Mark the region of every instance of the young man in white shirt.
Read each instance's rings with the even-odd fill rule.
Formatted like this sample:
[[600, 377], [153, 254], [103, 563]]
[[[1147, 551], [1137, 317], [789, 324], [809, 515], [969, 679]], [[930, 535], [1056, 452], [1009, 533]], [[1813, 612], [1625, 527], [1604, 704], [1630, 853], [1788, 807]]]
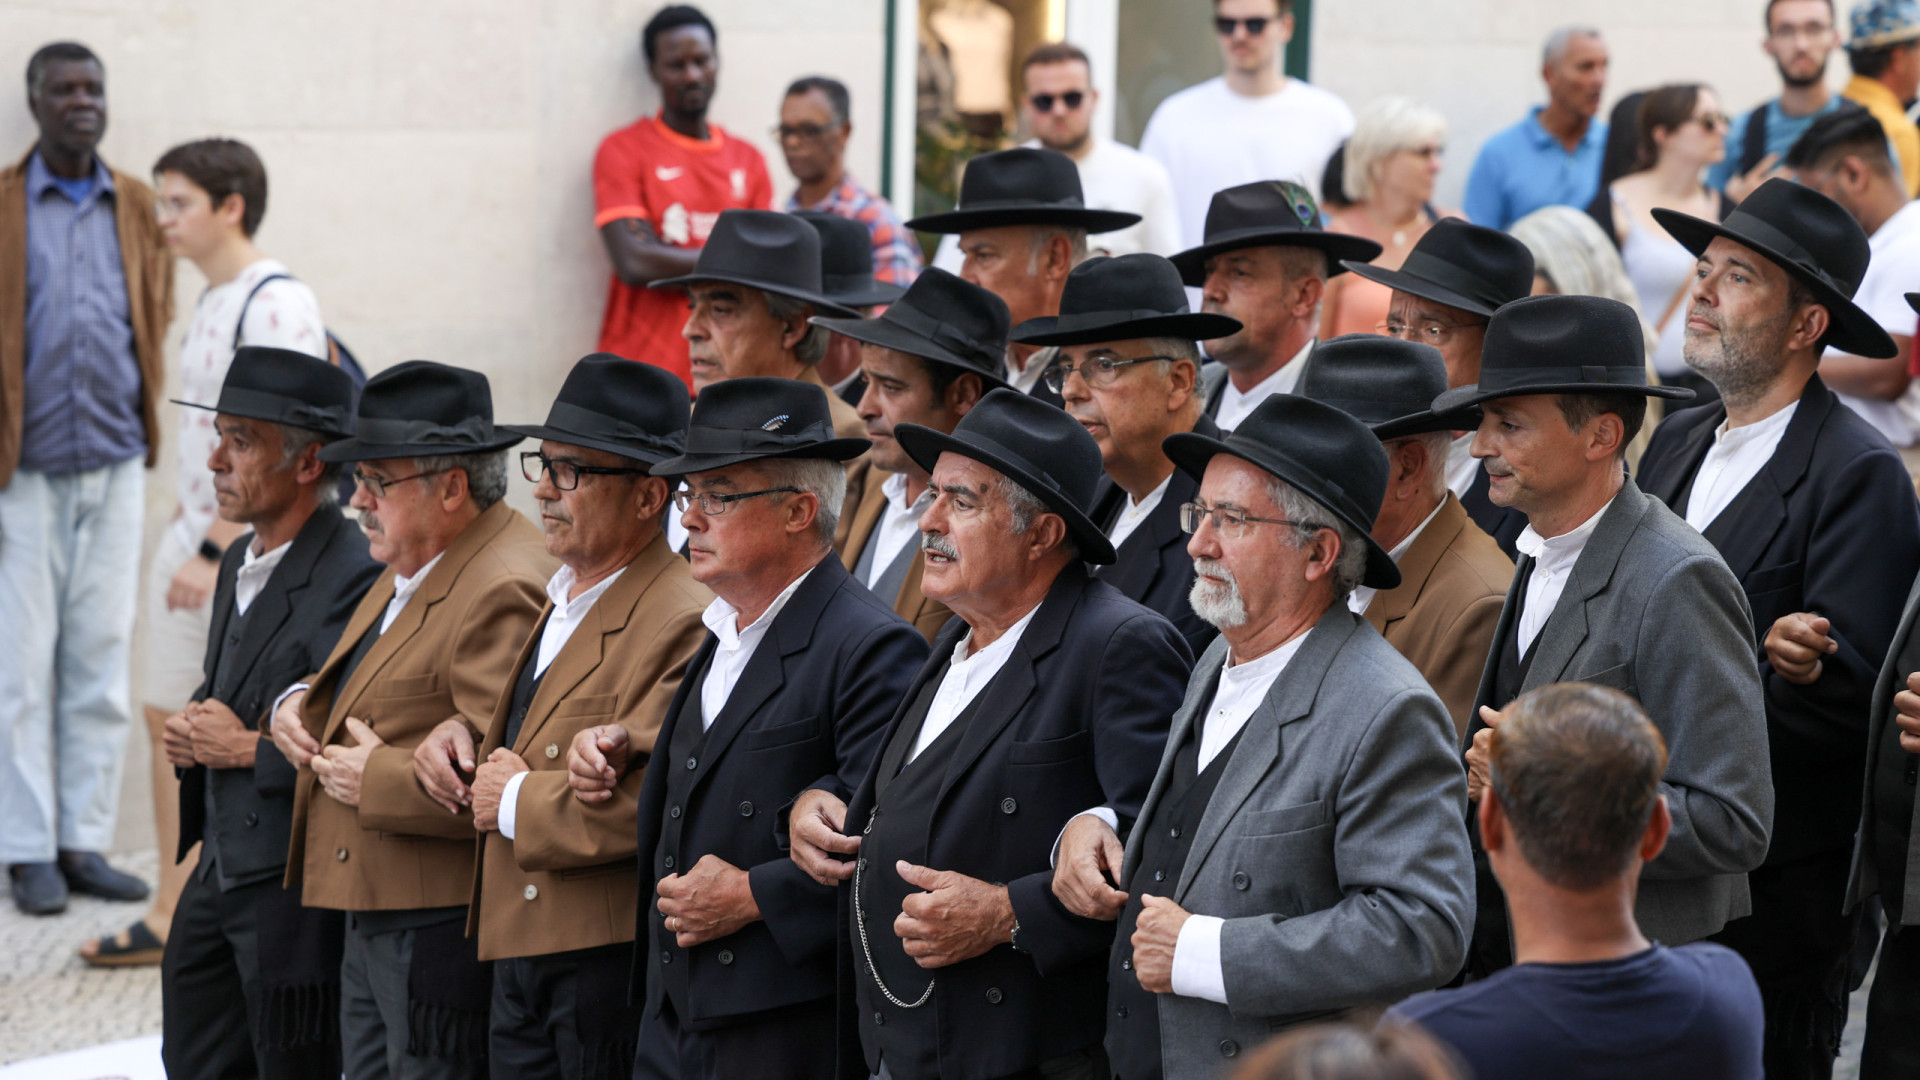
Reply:
[[1355, 117], [1345, 102], [1327, 91], [1283, 75], [1280, 61], [1295, 29], [1290, 0], [1214, 0], [1213, 14], [1225, 68], [1223, 75], [1171, 95], [1157, 107], [1141, 139], [1141, 151], [1163, 164], [1173, 181], [1184, 243], [1190, 247], [1201, 243], [1210, 197], [1220, 189], [1260, 180], [1293, 180], [1316, 194], [1327, 160], [1355, 128]]

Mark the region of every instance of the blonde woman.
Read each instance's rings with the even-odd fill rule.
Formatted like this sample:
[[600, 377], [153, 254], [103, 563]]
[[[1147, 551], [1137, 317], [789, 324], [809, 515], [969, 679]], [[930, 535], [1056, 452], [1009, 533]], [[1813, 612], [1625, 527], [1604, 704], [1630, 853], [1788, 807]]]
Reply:
[[[1370, 103], [1358, 116], [1355, 130], [1344, 149], [1343, 192], [1351, 204], [1330, 215], [1328, 229], [1372, 239], [1382, 245], [1383, 253], [1371, 265], [1385, 269], [1399, 269], [1411, 248], [1435, 221], [1459, 212], [1435, 209], [1431, 201], [1447, 134], [1446, 120], [1436, 111], [1403, 97], [1385, 97]], [[1387, 317], [1391, 289], [1350, 274], [1329, 280], [1322, 305], [1321, 341], [1346, 333], [1373, 333]]]

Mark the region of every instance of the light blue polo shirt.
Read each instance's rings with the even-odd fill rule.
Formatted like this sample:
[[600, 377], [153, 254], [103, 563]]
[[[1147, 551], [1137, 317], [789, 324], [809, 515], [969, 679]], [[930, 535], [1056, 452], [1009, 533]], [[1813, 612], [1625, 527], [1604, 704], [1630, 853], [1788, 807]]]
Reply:
[[1521, 121], [1489, 138], [1480, 151], [1469, 176], [1463, 209], [1473, 223], [1504, 230], [1529, 213], [1544, 206], [1565, 205], [1584, 209], [1596, 195], [1608, 128], [1604, 122], [1593, 120], [1580, 144], [1571, 153], [1538, 122], [1543, 107], [1536, 107]]

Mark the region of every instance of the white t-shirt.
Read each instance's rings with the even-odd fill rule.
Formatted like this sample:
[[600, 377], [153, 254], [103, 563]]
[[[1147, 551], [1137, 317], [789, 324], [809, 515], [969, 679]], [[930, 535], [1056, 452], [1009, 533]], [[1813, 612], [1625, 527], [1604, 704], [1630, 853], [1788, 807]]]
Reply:
[[[1914, 336], [1920, 318], [1906, 301], [1903, 294], [1920, 289], [1920, 202], [1909, 202], [1869, 237], [1871, 260], [1853, 302], [1891, 335]], [[1893, 401], [1867, 400], [1843, 394], [1836, 395], [1898, 447], [1910, 447], [1920, 441], [1920, 380], [1915, 380], [1901, 396]]]
[[1203, 243], [1205, 216], [1214, 192], [1263, 179], [1298, 181], [1319, 198], [1319, 183], [1328, 158], [1354, 130], [1355, 116], [1343, 100], [1328, 91], [1288, 77], [1282, 90], [1262, 97], [1245, 97], [1228, 88], [1223, 77], [1216, 77], [1165, 98], [1151, 117], [1141, 142], [1141, 150], [1164, 166], [1172, 180], [1179, 213], [1183, 249]]
[[[1172, 181], [1163, 165], [1136, 149], [1114, 141], [1094, 138], [1088, 155], [1076, 162], [1085, 204], [1093, 209], [1129, 212], [1142, 214], [1142, 221], [1124, 229], [1090, 235], [1088, 240], [1090, 252], [1115, 256], [1143, 252], [1169, 256], [1183, 250], [1178, 213]], [[1040, 148], [1037, 138], [1024, 144], [1028, 148]]]
[[[216, 404], [234, 352], [235, 328], [244, 311], [246, 322], [240, 337], [240, 344], [283, 348], [322, 358], [327, 357], [327, 342], [317, 298], [306, 284], [290, 278], [267, 283], [248, 304], [247, 297], [261, 280], [288, 270], [275, 259], [261, 259], [249, 265], [233, 281], [208, 289], [199, 300], [181, 345], [181, 400], [209, 406]], [[213, 412], [203, 409], [182, 408], [176, 448], [176, 481], [181, 515], [171, 526], [185, 551], [196, 551], [218, 513], [207, 462], [219, 439]]]

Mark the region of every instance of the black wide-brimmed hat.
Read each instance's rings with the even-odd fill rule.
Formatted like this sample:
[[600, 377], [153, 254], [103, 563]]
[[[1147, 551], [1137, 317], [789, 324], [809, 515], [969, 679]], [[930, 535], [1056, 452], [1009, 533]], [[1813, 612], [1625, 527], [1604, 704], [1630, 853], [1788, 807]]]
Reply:
[[355, 387], [346, 371], [324, 360], [294, 351], [269, 347], [243, 346], [235, 351], [216, 402], [212, 406], [171, 398], [178, 405], [302, 428], [340, 439], [351, 435], [354, 429]]
[[1373, 589], [1390, 589], [1400, 585], [1401, 575], [1389, 552], [1370, 536], [1388, 486], [1389, 464], [1382, 442], [1363, 422], [1334, 405], [1293, 394], [1270, 395], [1223, 439], [1189, 432], [1165, 438], [1162, 448], [1175, 465], [1197, 480], [1203, 480], [1210, 459], [1222, 453], [1238, 457], [1276, 476], [1322, 506], [1360, 534], [1367, 549], [1362, 584]]
[[941, 454], [947, 451], [975, 460], [1009, 477], [1064, 520], [1083, 561], [1097, 565], [1111, 564], [1117, 557], [1112, 543], [1090, 516], [1097, 484], [1104, 472], [1098, 444], [1078, 421], [1052, 403], [1003, 387], [986, 395], [959, 423], [951, 435], [921, 425], [900, 424], [893, 435], [912, 460], [931, 473]]
[[1362, 237], [1322, 230], [1319, 210], [1310, 192], [1298, 184], [1282, 181], [1260, 181], [1220, 190], [1213, 195], [1207, 212], [1202, 245], [1171, 256], [1186, 285], [1197, 287], [1204, 285], [1207, 261], [1221, 254], [1250, 247], [1277, 246], [1308, 247], [1326, 253], [1330, 276], [1341, 273], [1346, 260], [1368, 261], [1381, 255], [1382, 245]]
[[1487, 327], [1479, 383], [1457, 387], [1436, 396], [1431, 405], [1436, 412], [1446, 412], [1498, 398], [1542, 394], [1627, 393], [1683, 400], [1696, 396], [1689, 388], [1649, 385], [1646, 380], [1646, 340], [1639, 316], [1630, 306], [1609, 298], [1580, 295], [1539, 295], [1516, 300], [1496, 311]]
[[836, 438], [826, 390], [816, 384], [777, 377], [745, 377], [722, 381], [704, 389], [693, 404], [683, 454], [654, 464], [650, 471], [654, 476], [675, 477], [757, 460], [802, 458], [845, 461], [859, 456], [872, 446], [866, 438]]
[[1525, 244], [1504, 232], [1448, 217], [1432, 225], [1415, 244], [1398, 270], [1389, 270], [1353, 262], [1345, 266], [1362, 277], [1408, 294], [1489, 318], [1500, 306], [1531, 294], [1535, 273], [1534, 257]]
[[653, 464], [682, 453], [691, 409], [684, 381], [662, 368], [603, 352], [581, 358], [568, 374], [543, 425], [502, 425], [502, 430], [532, 438], [600, 450]]
[[1758, 252], [1810, 289], [1829, 313], [1831, 324], [1823, 342], [1843, 351], [1871, 358], [1896, 357], [1899, 348], [1885, 330], [1852, 301], [1872, 257], [1867, 235], [1852, 215], [1830, 198], [1797, 182], [1776, 177], [1759, 186], [1722, 222], [1708, 221], [1662, 208], [1653, 210], [1653, 217], [1689, 252], [1699, 257], [1718, 235]]
[[318, 458], [329, 463], [484, 453], [505, 449], [521, 442], [525, 436], [494, 426], [489, 380], [480, 372], [425, 360], [403, 361], [371, 377], [360, 394], [353, 436], [324, 446]]
[[1037, 148], [1016, 148], [983, 154], [967, 162], [962, 178], [958, 205], [955, 210], [918, 217], [906, 223], [909, 228], [936, 233], [957, 233], [979, 229], [1024, 225], [1049, 225], [1083, 228], [1093, 234], [1125, 228], [1141, 221], [1139, 213], [1090, 209], [1085, 204], [1078, 169], [1072, 159], [1056, 151]]
[[1065, 346], [1164, 337], [1196, 341], [1223, 338], [1240, 331], [1242, 323], [1226, 315], [1191, 312], [1179, 272], [1168, 259], [1148, 252], [1111, 257], [1093, 256], [1074, 268], [1067, 277], [1060, 302], [1060, 315], [1029, 319], [1013, 330], [1012, 341], [1039, 346]]
[[818, 233], [821, 247], [822, 291], [830, 300], [850, 308], [863, 308], [893, 303], [905, 291], [902, 287], [876, 280], [873, 241], [867, 227], [859, 222], [823, 211], [801, 210], [792, 214], [813, 226]]
[[895, 350], [980, 375], [987, 391], [1006, 385], [1004, 367], [1010, 315], [1006, 304], [995, 294], [938, 268], [929, 268], [879, 316], [867, 319], [813, 317], [811, 323], [861, 342]]
[[829, 314], [858, 315], [856, 311], [829, 298], [823, 289], [819, 232], [811, 225], [792, 214], [762, 210], [732, 209], [720, 213], [691, 273], [650, 283], [651, 288], [660, 289], [716, 282], [737, 284], [807, 302]]
[[1429, 345], [1372, 334], [1348, 334], [1322, 342], [1314, 348], [1311, 361], [1296, 390], [1300, 395], [1333, 405], [1369, 425], [1381, 441], [1417, 434], [1468, 430], [1479, 426], [1479, 409], [1470, 406], [1454, 412], [1435, 413], [1431, 403], [1448, 389], [1447, 371], [1441, 352]]

